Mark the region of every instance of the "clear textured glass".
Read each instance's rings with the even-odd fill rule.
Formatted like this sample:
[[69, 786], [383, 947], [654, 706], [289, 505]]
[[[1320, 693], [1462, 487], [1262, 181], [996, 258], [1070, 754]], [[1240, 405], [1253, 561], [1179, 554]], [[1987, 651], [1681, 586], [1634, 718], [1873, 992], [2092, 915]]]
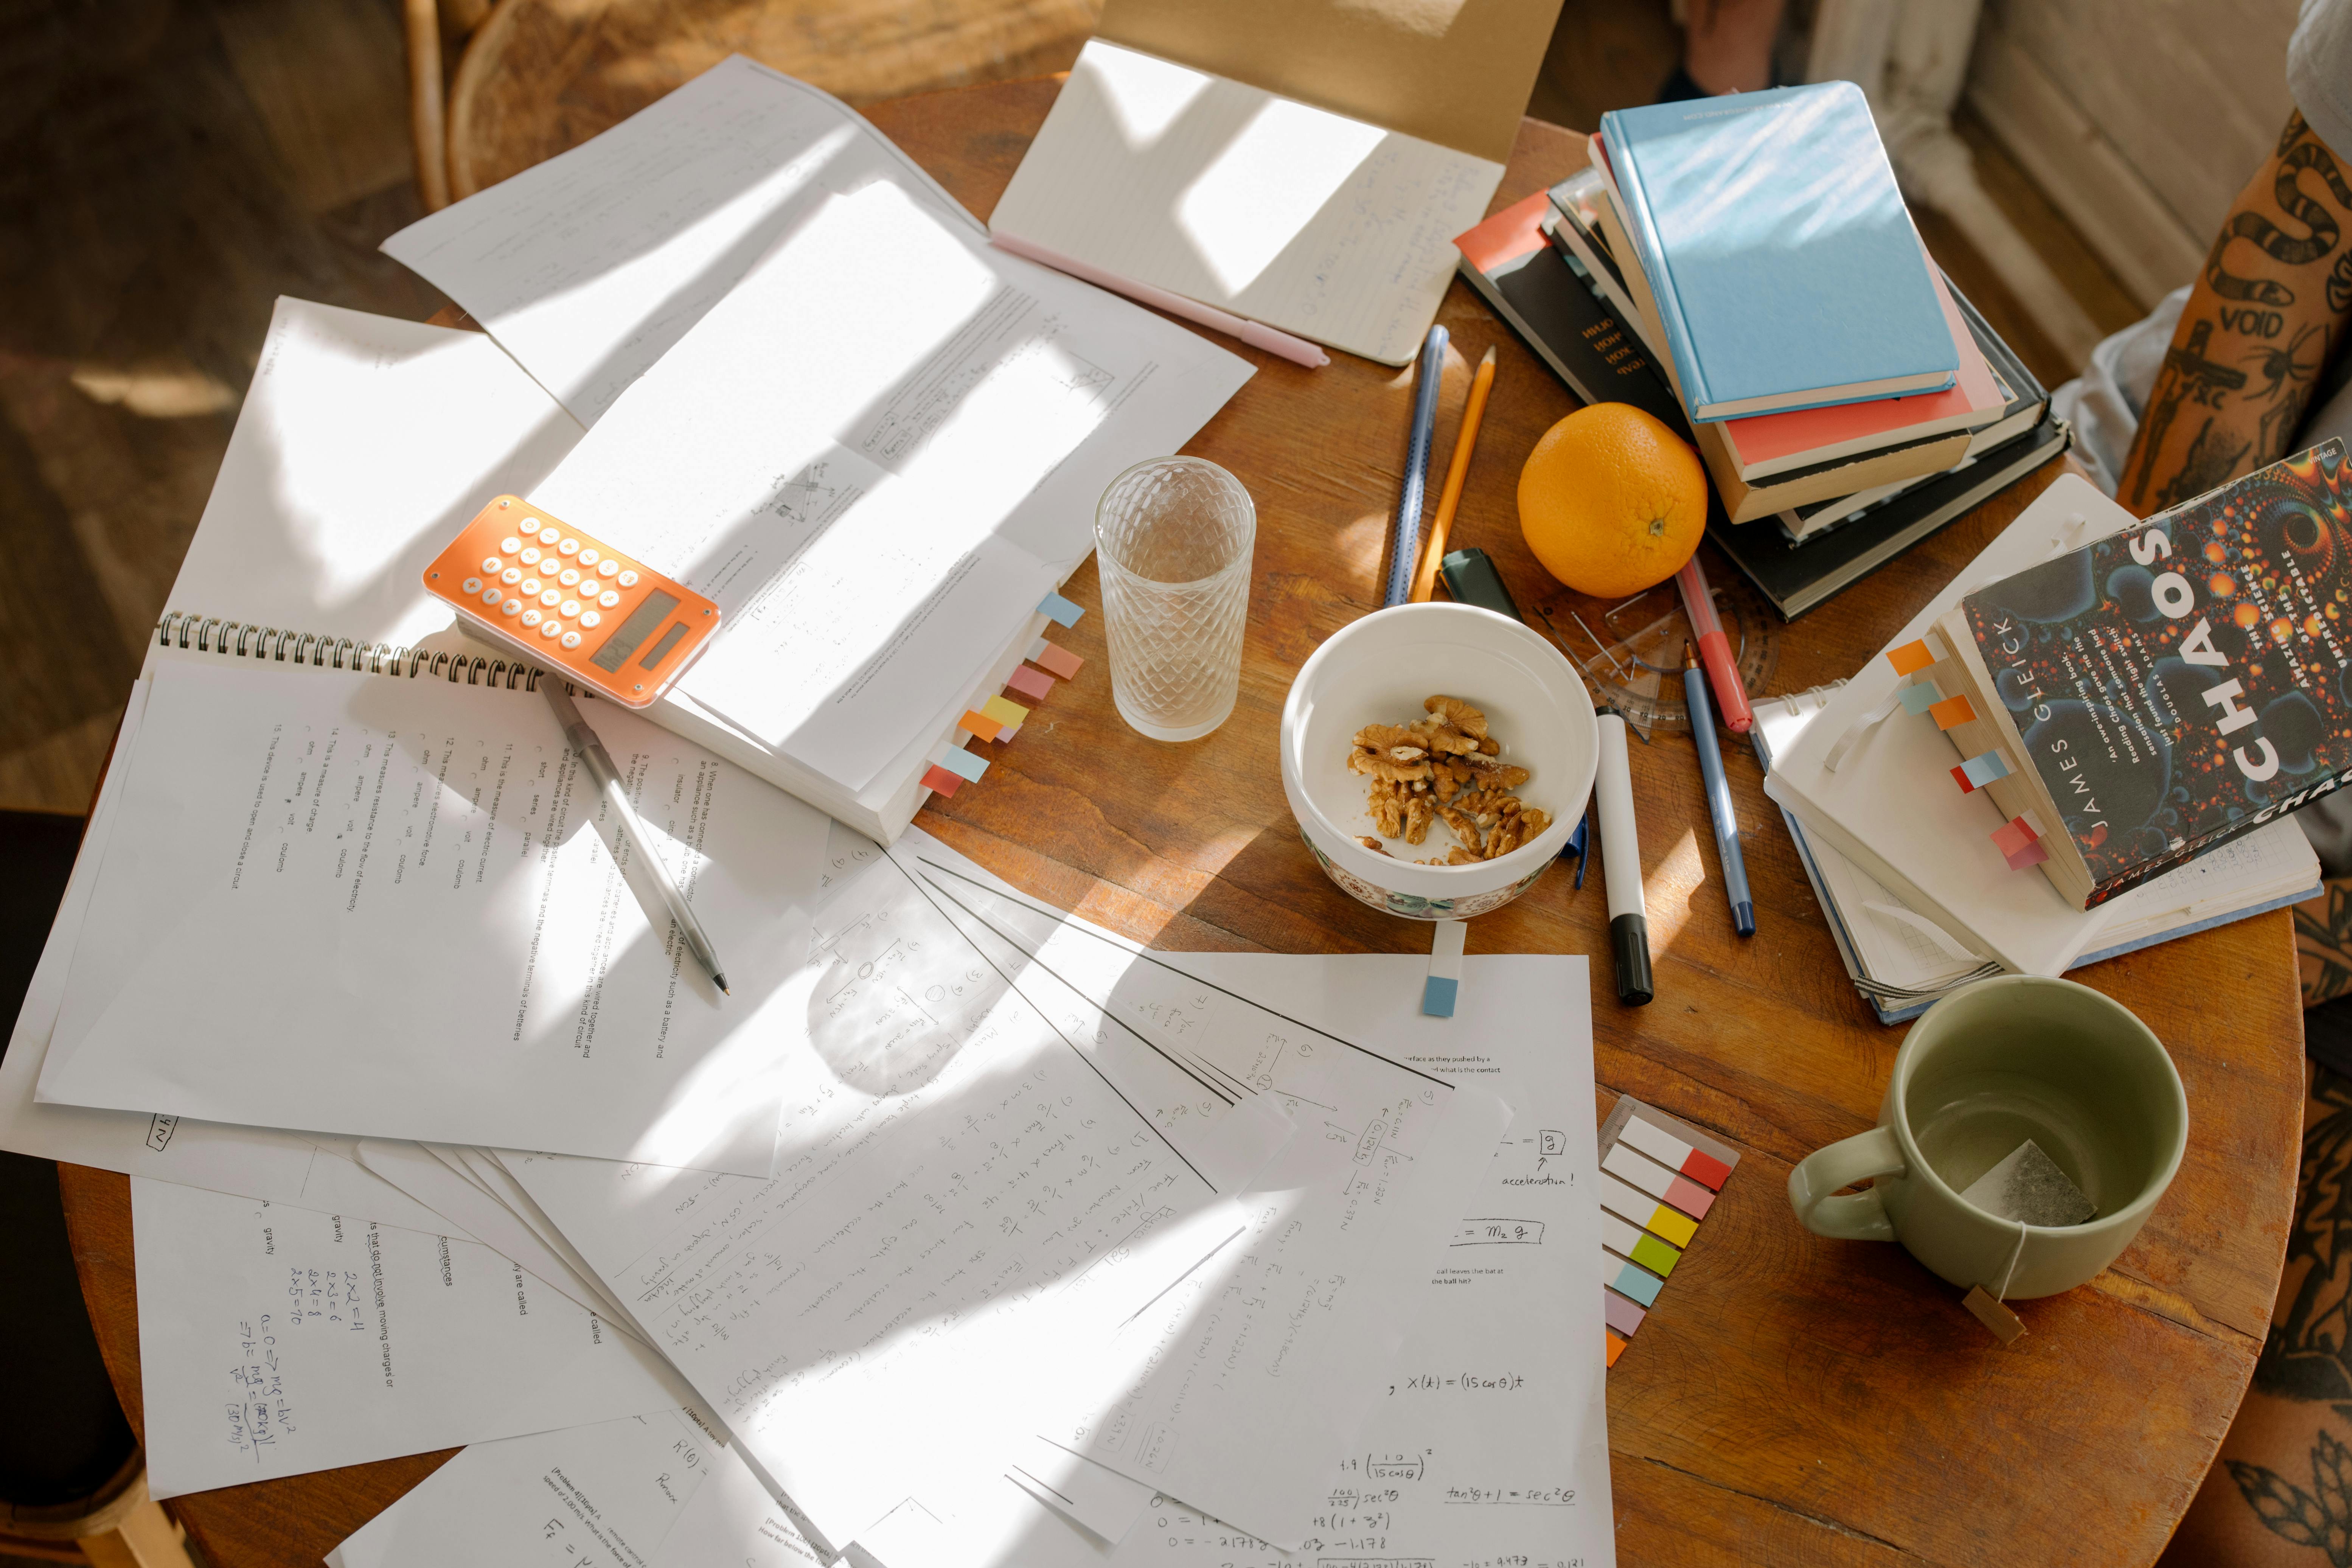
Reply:
[[1224, 721], [1235, 705], [1255, 529], [1255, 507], [1246, 490], [1228, 471], [1203, 459], [1171, 457], [1138, 464], [1115, 478], [1098, 503], [1096, 526], [1114, 700], [1122, 717], [1140, 733], [1159, 741], [1186, 741], [1208, 734]]

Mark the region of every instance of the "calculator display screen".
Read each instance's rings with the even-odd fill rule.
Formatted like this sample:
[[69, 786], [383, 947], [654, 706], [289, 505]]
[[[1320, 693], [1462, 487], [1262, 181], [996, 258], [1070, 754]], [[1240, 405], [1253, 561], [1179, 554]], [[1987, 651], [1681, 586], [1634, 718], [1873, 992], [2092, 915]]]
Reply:
[[686, 634], [688, 628], [687, 623], [681, 620], [671, 626], [640, 661], [640, 667], [648, 669], [656, 668]]
[[677, 596], [652, 589], [639, 606], [614, 632], [590, 661], [595, 667], [614, 673], [645, 639], [681, 603]]

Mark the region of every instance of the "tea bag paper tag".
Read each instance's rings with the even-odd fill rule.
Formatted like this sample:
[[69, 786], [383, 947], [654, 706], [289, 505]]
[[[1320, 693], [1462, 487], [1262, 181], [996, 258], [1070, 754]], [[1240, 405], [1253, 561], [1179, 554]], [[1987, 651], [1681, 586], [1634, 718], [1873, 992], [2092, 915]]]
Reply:
[[1963, 1300], [1963, 1305], [1996, 1336], [2004, 1347], [2011, 1346], [2027, 1331], [2021, 1319], [1981, 1285], [1972, 1287]]
[[2001, 1218], [2039, 1226], [2066, 1226], [2079, 1224], [2095, 1215], [2096, 1205], [2074, 1184], [2062, 1168], [2030, 1139], [1962, 1191], [1962, 1200]]

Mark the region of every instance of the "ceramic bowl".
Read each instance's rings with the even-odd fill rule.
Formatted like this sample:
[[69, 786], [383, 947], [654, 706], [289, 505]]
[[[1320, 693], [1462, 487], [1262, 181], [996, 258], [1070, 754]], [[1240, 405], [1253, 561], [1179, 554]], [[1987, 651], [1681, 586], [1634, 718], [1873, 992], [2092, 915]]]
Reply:
[[[1286, 795], [1308, 847], [1334, 883], [1375, 909], [1413, 920], [1463, 919], [1498, 908], [1525, 890], [1553, 863], [1585, 811], [1597, 764], [1597, 724], [1591, 700], [1577, 671], [1553, 645], [1517, 620], [1468, 605], [1433, 603], [1396, 606], [1370, 614], [1327, 639], [1301, 668], [1290, 689], [1280, 725], [1280, 764]], [[1394, 856], [1375, 853], [1357, 841], [1376, 832], [1367, 805], [1368, 781], [1346, 766], [1355, 732], [1369, 722], [1405, 723], [1423, 715], [1423, 700], [1435, 692], [1459, 697], [1482, 709], [1505, 747], [1503, 760], [1530, 769], [1521, 799], [1551, 814], [1551, 825], [1528, 844], [1493, 860], [1455, 868], [1419, 866], [1395, 856], [1440, 854], [1455, 840], [1443, 824], [1433, 826], [1423, 847], [1394, 841]]]

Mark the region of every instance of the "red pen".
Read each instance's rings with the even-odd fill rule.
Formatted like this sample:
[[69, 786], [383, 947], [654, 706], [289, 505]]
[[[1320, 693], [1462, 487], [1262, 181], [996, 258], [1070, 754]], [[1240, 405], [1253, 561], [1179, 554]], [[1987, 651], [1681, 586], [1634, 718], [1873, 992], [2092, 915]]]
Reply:
[[1675, 575], [1702, 660], [1708, 673], [1721, 720], [1734, 732], [1746, 734], [1752, 727], [1753, 716], [1734, 660], [1727, 637], [1714, 606], [1711, 593], [1696, 554]]

